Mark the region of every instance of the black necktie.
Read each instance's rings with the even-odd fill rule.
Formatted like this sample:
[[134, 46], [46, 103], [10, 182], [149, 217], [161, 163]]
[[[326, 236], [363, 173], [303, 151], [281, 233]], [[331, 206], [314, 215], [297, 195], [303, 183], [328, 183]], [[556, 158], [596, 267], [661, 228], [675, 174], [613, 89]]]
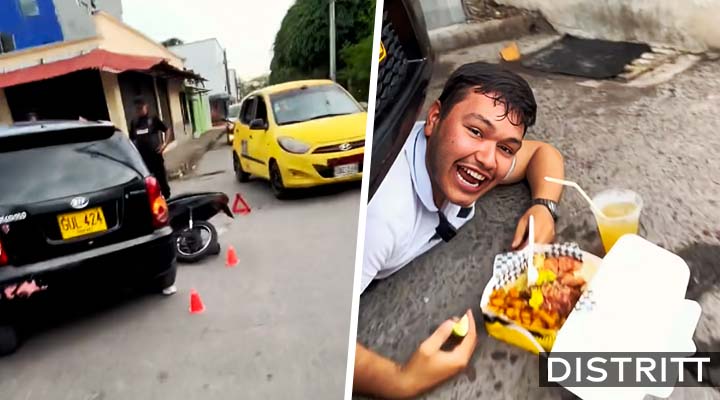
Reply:
[[433, 239], [440, 238], [444, 241], [448, 242], [454, 238], [456, 234], [456, 230], [449, 222], [446, 217], [442, 212], [438, 212], [439, 219], [439, 223], [436, 229], [436, 233]]
[[[436, 233], [433, 237], [432, 240], [439, 238], [446, 242], [448, 242], [453, 239], [456, 235], [457, 231], [447, 219], [445, 215], [440, 211], [438, 211], [439, 220], [439, 224], [436, 228]], [[458, 213], [458, 218], [467, 218], [473, 208], [461, 208]]]

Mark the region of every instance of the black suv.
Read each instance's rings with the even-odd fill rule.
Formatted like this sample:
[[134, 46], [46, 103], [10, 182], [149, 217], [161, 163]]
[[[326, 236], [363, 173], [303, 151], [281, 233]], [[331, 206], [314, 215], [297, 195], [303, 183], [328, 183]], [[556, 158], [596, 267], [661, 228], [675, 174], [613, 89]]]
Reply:
[[16, 347], [13, 325], [18, 304], [40, 288], [50, 293], [54, 290], [88, 283], [104, 287], [141, 287], [159, 291], [174, 284], [176, 272], [176, 257], [172, 241], [172, 231], [168, 224], [168, 208], [157, 181], [150, 174], [139, 154], [127, 136], [109, 123], [66, 121], [51, 121], [19, 124], [0, 128], [0, 353], [12, 351]]

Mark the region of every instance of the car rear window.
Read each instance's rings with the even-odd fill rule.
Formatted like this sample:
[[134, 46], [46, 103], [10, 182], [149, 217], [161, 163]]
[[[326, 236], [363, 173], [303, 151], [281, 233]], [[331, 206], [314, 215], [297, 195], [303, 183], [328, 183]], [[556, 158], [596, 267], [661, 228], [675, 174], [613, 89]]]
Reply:
[[[124, 180], [134, 176], [148, 176], [148, 170], [138, 152], [124, 133], [112, 130], [100, 132], [87, 128], [82, 129], [25, 134], [18, 136], [0, 138], [0, 194], [0, 205], [29, 201], [26, 197], [32, 190], [32, 186], [39, 185], [49, 186], [72, 185], [78, 190], [94, 190], [98, 187], [120, 184], [114, 180]], [[66, 190], [73, 191], [69, 188], [48, 188], [44, 191], [58, 194]]]

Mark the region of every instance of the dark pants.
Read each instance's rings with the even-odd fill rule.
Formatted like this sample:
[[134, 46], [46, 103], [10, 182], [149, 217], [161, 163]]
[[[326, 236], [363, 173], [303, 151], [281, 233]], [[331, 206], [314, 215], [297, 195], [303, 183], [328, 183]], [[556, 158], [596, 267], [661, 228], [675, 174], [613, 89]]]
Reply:
[[143, 152], [142, 156], [145, 163], [148, 168], [158, 181], [163, 195], [166, 199], [170, 198], [171, 193], [164, 163], [164, 158], [162, 154], [152, 151], [148, 152]]

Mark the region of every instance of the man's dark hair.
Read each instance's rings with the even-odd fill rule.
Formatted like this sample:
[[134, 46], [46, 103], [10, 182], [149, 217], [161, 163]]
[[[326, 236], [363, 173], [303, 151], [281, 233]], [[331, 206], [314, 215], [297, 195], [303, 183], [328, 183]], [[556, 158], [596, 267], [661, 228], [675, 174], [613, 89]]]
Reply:
[[453, 72], [447, 81], [439, 98], [441, 105], [440, 119], [444, 119], [455, 105], [464, 99], [471, 89], [475, 93], [483, 94], [494, 100], [495, 104], [500, 103], [504, 105], [505, 113], [502, 117], [507, 118], [515, 126], [524, 125], [524, 132], [535, 123], [537, 107], [532, 90], [526, 80], [515, 73], [497, 65], [481, 62], [475, 62], [463, 65]]
[[139, 97], [135, 97], [133, 102], [136, 107], [147, 105], [147, 103], [143, 97], [137, 96]]

